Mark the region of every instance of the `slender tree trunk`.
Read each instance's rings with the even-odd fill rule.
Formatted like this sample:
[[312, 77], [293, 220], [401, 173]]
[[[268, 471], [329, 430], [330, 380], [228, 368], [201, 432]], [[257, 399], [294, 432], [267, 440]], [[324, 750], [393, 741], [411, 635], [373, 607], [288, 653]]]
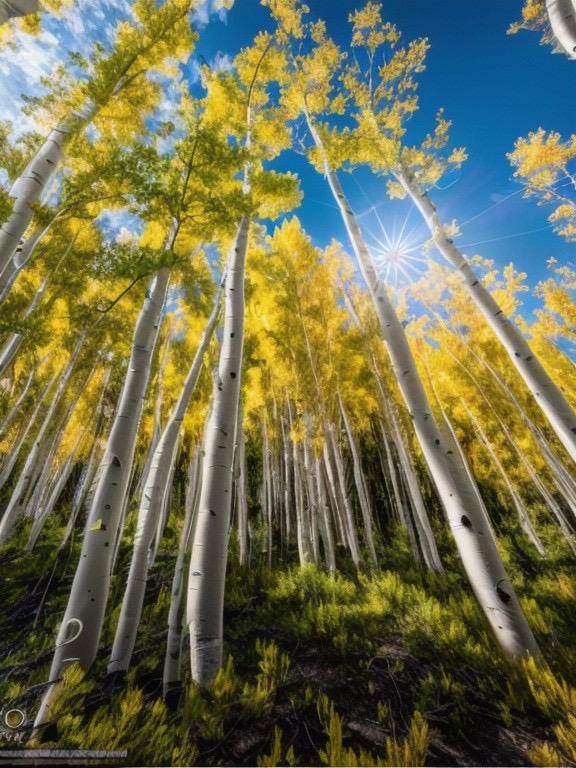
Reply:
[[0, 0], [0, 26], [11, 19], [37, 13], [40, 9], [38, 0]]
[[197, 450], [189, 468], [184, 520], [180, 536], [179, 546], [171, 589], [171, 598], [168, 619], [168, 632], [166, 644], [166, 650], [163, 673], [163, 694], [165, 698], [176, 688], [180, 688], [181, 678], [182, 631], [182, 615], [181, 606], [186, 565], [186, 556], [189, 549], [193, 530], [194, 521], [199, 502], [202, 465], [201, 452]]
[[[74, 528], [76, 521], [78, 515], [89, 495], [89, 489], [95, 486], [94, 480], [98, 469], [100, 449], [100, 436], [105, 419], [102, 410], [102, 406], [110, 375], [110, 371], [106, 371], [105, 377], [101, 395], [95, 412], [99, 418], [94, 430], [94, 438], [92, 448], [87, 463], [83, 469], [75, 491], [68, 521], [59, 549], [61, 550], [65, 548]], [[89, 507], [89, 503], [85, 506]]]
[[576, 461], [576, 414], [558, 387], [554, 383], [537, 358], [520, 331], [506, 315], [476, 275], [465, 257], [446, 234], [444, 227], [440, 222], [435, 207], [426, 194], [422, 193], [413, 175], [407, 168], [401, 167], [395, 171], [395, 176], [402, 185], [422, 215], [432, 234], [436, 246], [444, 258], [456, 269], [467, 289], [469, 294], [498, 339], [507, 352], [512, 362], [561, 441], [574, 461]]
[[90, 102], [82, 113], [74, 112], [69, 113], [56, 128], [52, 130], [48, 137], [11, 188], [10, 195], [14, 200], [12, 213], [0, 228], [0, 275], [8, 268], [11, 275], [10, 261], [33, 217], [32, 204], [40, 200], [53, 174], [63, 159], [65, 146], [72, 138], [89, 123], [96, 111], [96, 106]]
[[228, 269], [225, 288], [225, 312], [222, 347], [215, 384], [212, 410], [205, 430], [202, 487], [189, 573], [187, 608], [187, 622], [190, 634], [192, 679], [204, 688], [209, 687], [222, 662], [223, 644], [223, 605], [233, 483], [233, 460], [238, 417], [244, 329], [244, 273], [250, 222], [249, 217], [243, 216], [228, 257]]
[[13, 526], [22, 511], [24, 499], [47, 432], [51, 428], [55, 412], [66, 392], [67, 385], [74, 370], [86, 336], [82, 334], [62, 375], [48, 411], [36, 436], [32, 447], [28, 455], [0, 524], [0, 544], [5, 543], [12, 531]]
[[245, 437], [240, 410], [237, 431], [237, 440], [238, 448], [236, 456], [236, 504], [238, 519], [239, 561], [241, 565], [246, 565], [249, 560], [248, 516], [248, 511], [246, 495], [246, 466], [245, 443]]
[[356, 443], [348, 416], [344, 407], [340, 393], [338, 393], [339, 404], [343, 422], [353, 460], [353, 469], [356, 489], [362, 515], [364, 527], [364, 540], [373, 566], [378, 567], [378, 562], [374, 543], [373, 530], [373, 518], [365, 476], [363, 471], [359, 449]]
[[576, 59], [576, 8], [573, 0], [545, 0], [546, 4], [546, 9], [553, 33], [560, 46], [570, 59]]
[[166, 296], [170, 273], [169, 268], [163, 266], [158, 273], [146, 297], [136, 325], [126, 379], [99, 473], [92, 503], [88, 516], [82, 548], [68, 603], [56, 642], [55, 652], [49, 676], [50, 685], [45, 694], [35, 721], [35, 729], [49, 721], [50, 701], [62, 671], [75, 661], [86, 671], [95, 659], [101, 633], [109, 590], [113, 563], [128, 483], [130, 479], [137, 433], [149, 377], [152, 354], [157, 339], [160, 315]]
[[336, 563], [334, 539], [329, 512], [329, 508], [325, 483], [325, 479], [322, 464], [319, 459], [315, 459], [315, 476], [317, 487], [317, 492], [319, 515], [319, 531], [323, 542], [324, 556], [327, 568], [331, 572], [335, 572], [336, 568]]
[[[324, 171], [340, 211], [365, 281], [368, 287], [380, 321], [385, 341], [397, 381], [409, 412], [423, 453], [440, 497], [471, 585], [501, 647], [509, 657], [518, 658], [528, 654], [539, 655], [539, 650], [506, 573], [476, 488], [461, 462], [453, 458], [454, 442], [443, 437], [436, 423], [402, 326], [388, 297], [385, 286], [380, 283], [351, 207], [346, 199], [338, 178], [324, 159]], [[325, 157], [322, 142], [309, 115], [305, 114], [316, 146]]]
[[108, 674], [127, 671], [130, 665], [142, 613], [149, 566], [149, 553], [168, 489], [168, 484], [177, 454], [182, 423], [200, 374], [205, 354], [214, 332], [220, 311], [220, 291], [218, 291], [212, 313], [200, 338], [196, 352], [188, 372], [179, 397], [157, 445], [144, 486], [138, 514], [137, 528], [134, 536], [132, 557], [108, 668]]
[[[29, 374], [24, 387], [22, 391], [0, 425], [0, 436], [4, 435], [11, 423], [15, 415], [20, 412], [20, 407], [25, 399], [37, 371], [33, 369]], [[2, 487], [2, 483], [0, 483], [0, 487]]]

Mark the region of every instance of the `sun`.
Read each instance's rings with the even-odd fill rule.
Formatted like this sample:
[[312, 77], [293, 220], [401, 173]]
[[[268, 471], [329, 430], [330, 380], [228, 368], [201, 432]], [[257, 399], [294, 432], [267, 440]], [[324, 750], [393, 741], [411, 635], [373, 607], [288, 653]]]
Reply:
[[392, 220], [390, 228], [386, 226], [379, 215], [374, 211], [378, 225], [378, 234], [370, 234], [374, 244], [370, 246], [372, 258], [381, 280], [391, 287], [395, 289], [412, 282], [418, 279], [427, 266], [428, 258], [424, 251], [424, 240], [418, 228], [408, 228], [409, 212], [401, 222], [397, 219]]

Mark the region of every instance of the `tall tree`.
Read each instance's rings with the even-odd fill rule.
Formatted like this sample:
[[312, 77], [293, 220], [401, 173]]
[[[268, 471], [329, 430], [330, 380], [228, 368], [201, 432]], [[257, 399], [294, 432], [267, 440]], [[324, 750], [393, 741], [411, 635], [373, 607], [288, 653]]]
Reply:
[[121, 131], [126, 129], [126, 115], [131, 112], [135, 120], [128, 130], [139, 131], [146, 111], [150, 111], [160, 97], [160, 87], [145, 76], [153, 69], [161, 70], [167, 58], [187, 58], [194, 40], [187, 15], [195, 4], [195, 0], [168, 0], [159, 7], [148, 0], [138, 0], [133, 7], [136, 23], [119, 25], [115, 45], [109, 53], [100, 45], [96, 46], [84, 80], [72, 84], [65, 75], [62, 83], [57, 79], [54, 89], [35, 107], [44, 109], [52, 125], [56, 118], [57, 124], [30, 160], [22, 173], [15, 180], [9, 193], [13, 201], [12, 212], [0, 228], [0, 272], [4, 271], [33, 217], [33, 204], [40, 200], [48, 182], [63, 160], [66, 146], [94, 120], [98, 127], [98, 118], [110, 121], [118, 120]]
[[[315, 146], [317, 165], [326, 178], [343, 220], [363, 277], [372, 298], [399, 387], [409, 412], [420, 445], [444, 508], [470, 582], [498, 641], [505, 653], [514, 658], [540, 653], [507, 575], [489, 524], [481, 498], [452, 432], [437, 425], [402, 326], [386, 290], [379, 278], [364, 240], [356, 217], [330, 161], [330, 156], [318, 129], [313, 111], [322, 112], [330, 103], [330, 88], [331, 76], [342, 60], [342, 54], [333, 42], [326, 37], [323, 26], [314, 25], [311, 35], [315, 44], [313, 51], [299, 62], [297, 56], [293, 60], [298, 67], [289, 86], [289, 98], [298, 105], [304, 115]], [[355, 16], [356, 24], [371, 26], [379, 20], [379, 7], [369, 2], [365, 12]], [[286, 31], [286, 11], [276, 6], [276, 16]], [[392, 34], [390, 27], [386, 27], [384, 40]], [[382, 36], [376, 36], [376, 43], [381, 44]]]

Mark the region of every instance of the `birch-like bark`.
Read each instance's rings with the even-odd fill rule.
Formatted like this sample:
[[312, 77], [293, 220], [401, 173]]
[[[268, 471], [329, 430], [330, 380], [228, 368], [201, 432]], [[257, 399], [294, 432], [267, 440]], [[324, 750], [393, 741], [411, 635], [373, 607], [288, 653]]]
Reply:
[[546, 557], [546, 551], [542, 542], [538, 536], [528, 512], [525, 507], [522, 500], [487, 436], [476, 418], [466, 409], [474, 427], [476, 433], [490, 455], [502, 478], [503, 479], [518, 515], [518, 517], [521, 527], [533, 544], [541, 557]]
[[312, 556], [312, 560], [315, 564], [319, 563], [320, 557], [318, 535], [318, 519], [319, 513], [318, 509], [317, 486], [315, 475], [315, 464], [309, 438], [307, 434], [304, 439], [302, 447], [304, 476], [307, 501], [305, 506], [306, 516], [306, 523], [309, 533], [309, 537]]
[[329, 460], [327, 464], [327, 468], [334, 484], [335, 498], [341, 510], [341, 518], [345, 540], [351, 554], [354, 564], [358, 566], [361, 559], [354, 514], [348, 494], [343, 460], [333, 424], [326, 424], [326, 442]]
[[439, 219], [434, 205], [426, 194], [422, 193], [414, 176], [406, 167], [400, 167], [393, 173], [422, 215], [432, 235], [435, 244], [441, 254], [457, 271], [474, 303], [478, 308], [509, 356], [511, 361], [547, 418], [555, 432], [574, 461], [576, 461], [576, 414], [558, 387], [552, 380], [535, 355], [522, 333], [506, 315], [476, 275], [466, 258], [447, 235]]
[[241, 565], [247, 564], [249, 559], [248, 516], [248, 508], [246, 494], [246, 467], [245, 436], [241, 416], [240, 410], [237, 428], [237, 442], [238, 448], [236, 454], [236, 501], [239, 549], [239, 561]]
[[[0, 353], [0, 377], [7, 370], [12, 363], [21, 345], [24, 338], [24, 334], [19, 332], [13, 332], [4, 344]], [[21, 316], [21, 320], [24, 321], [34, 312], [44, 295], [47, 284], [47, 279], [45, 278], [37, 289], [33, 298], [26, 310]]]
[[[62, 538], [59, 550], [64, 550], [75, 525], [77, 517], [84, 503], [88, 501], [89, 489], [96, 487], [94, 481], [98, 467], [101, 450], [100, 445], [100, 437], [108, 420], [105, 416], [103, 405], [111, 374], [111, 369], [107, 369], [104, 375], [101, 391], [98, 402], [94, 410], [96, 421], [93, 431], [92, 446], [88, 460], [83, 468], [74, 493], [66, 529]], [[89, 508], [88, 502], [85, 506]]]
[[46, 521], [54, 508], [59, 497], [66, 483], [70, 477], [74, 466], [76, 453], [82, 441], [86, 437], [86, 432], [81, 432], [78, 436], [65, 462], [55, 471], [51, 482], [44, 493], [44, 498], [40, 499], [35, 513], [31, 530], [26, 544], [25, 551], [31, 553], [35, 546]]
[[74, 396], [67, 406], [64, 414], [57, 419], [53, 417], [52, 434], [45, 439], [43, 446], [30, 473], [30, 477], [27, 488], [21, 500], [21, 514], [26, 517], [36, 517], [43, 505], [42, 501], [47, 492], [48, 480], [56, 452], [62, 440], [68, 422], [82, 395], [83, 391], [93, 374], [96, 366], [90, 372], [79, 385]]
[[79, 339], [68, 363], [63, 372], [48, 410], [27, 457], [7, 507], [0, 523], [0, 544], [5, 543], [12, 531], [14, 524], [22, 512], [24, 499], [47, 432], [53, 425], [54, 415], [66, 391], [67, 386], [74, 370], [83, 345], [85, 340], [85, 334], [82, 334]]
[[182, 424], [201, 371], [205, 354], [214, 332], [220, 311], [220, 289], [216, 296], [213, 310], [199, 341], [198, 346], [178, 399], [157, 445], [144, 486], [140, 503], [129, 572], [108, 667], [108, 674], [127, 671], [130, 665], [142, 613], [149, 566], [149, 553], [168, 490], [168, 483], [178, 450]]
[[338, 398], [343, 422], [353, 460], [353, 469], [356, 488], [357, 493], [364, 525], [364, 541], [373, 565], [377, 568], [378, 562], [374, 543], [373, 530], [373, 518], [365, 476], [362, 467], [358, 445], [357, 445], [340, 393], [338, 393]]
[[315, 476], [317, 487], [318, 510], [319, 510], [318, 524], [319, 530], [323, 545], [324, 555], [326, 566], [330, 572], [336, 571], [336, 563], [334, 539], [329, 512], [329, 508], [325, 483], [325, 479], [322, 464], [318, 458], [315, 459]]
[[182, 615], [181, 606], [186, 565], [186, 556], [189, 549], [193, 530], [194, 518], [199, 504], [202, 461], [200, 451], [196, 451], [189, 468], [184, 521], [180, 536], [178, 553], [175, 565], [171, 589], [171, 598], [167, 623], [168, 627], [165, 658], [163, 672], [163, 694], [165, 699], [171, 691], [180, 686], [181, 680], [182, 632]]
[[10, 476], [28, 436], [35, 424], [39, 413], [42, 408], [44, 399], [52, 387], [58, 376], [58, 371], [46, 385], [38, 398], [34, 409], [24, 428], [21, 431], [17, 438], [11, 445], [11, 451], [7, 459], [4, 463], [0, 475], [0, 488], [4, 487]]
[[4, 24], [11, 19], [37, 13], [40, 9], [38, 0], [0, 0], [0, 25]]
[[205, 429], [202, 487], [190, 565], [187, 598], [187, 623], [190, 634], [192, 679], [204, 688], [208, 688], [222, 662], [223, 646], [223, 607], [231, 506], [233, 487], [233, 462], [238, 416], [244, 331], [244, 272], [250, 224], [249, 218], [245, 215], [241, 220], [229, 253], [225, 289], [225, 312], [222, 344], [213, 397], [213, 406]]
[[[29, 374], [24, 387], [22, 391], [5, 417], [0, 425], [0, 436], [4, 435], [11, 423], [13, 419], [20, 410], [22, 404], [26, 397], [36, 373], [34, 368]], [[0, 483], [0, 487], [2, 487], [2, 483]]]
[[14, 183], [9, 194], [14, 200], [12, 212], [0, 228], [0, 274], [9, 269], [10, 261], [33, 217], [32, 204], [40, 200], [53, 174], [63, 159], [66, 144], [90, 122], [96, 111], [96, 105], [90, 102], [82, 112], [71, 112], [52, 130], [43, 144], [29, 163], [22, 174]]
[[321, 139], [307, 111], [307, 122], [314, 141], [324, 158], [324, 171], [339, 209], [364, 279], [368, 287], [379, 318], [390, 358], [399, 387], [408, 409], [423, 453], [441, 500], [471, 585], [503, 651], [513, 659], [528, 655], [539, 655], [539, 650], [506, 573], [476, 487], [461, 462], [453, 458], [454, 444], [440, 433], [419, 375], [403, 328], [389, 299], [385, 287], [380, 282], [351, 207], [346, 199], [339, 181], [326, 159]]
[[561, 48], [570, 59], [576, 59], [576, 3], [572, 0], [546, 0], [546, 9], [552, 31]]
[[83, 544], [68, 603], [56, 642], [56, 647], [49, 675], [50, 685], [45, 694], [35, 721], [35, 728], [42, 727], [50, 718], [50, 701], [64, 668], [76, 662], [86, 671], [95, 659], [101, 633], [109, 590], [114, 556], [128, 483], [130, 479], [137, 433], [149, 378], [152, 354], [157, 339], [160, 315], [165, 299], [169, 282], [170, 269], [162, 267], [148, 291], [136, 324], [128, 370], [112, 428], [108, 440], [86, 525]]

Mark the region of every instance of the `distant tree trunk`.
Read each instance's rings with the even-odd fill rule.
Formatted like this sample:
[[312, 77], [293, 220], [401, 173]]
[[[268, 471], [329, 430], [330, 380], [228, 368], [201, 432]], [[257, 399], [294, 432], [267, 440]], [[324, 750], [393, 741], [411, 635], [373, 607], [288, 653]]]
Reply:
[[184, 519], [180, 536], [178, 553], [175, 565], [171, 591], [171, 598], [168, 619], [168, 630], [163, 675], [163, 694], [165, 698], [169, 696], [170, 692], [181, 685], [182, 617], [181, 606], [186, 565], [186, 556], [190, 547], [195, 517], [199, 501], [202, 466], [201, 450], [197, 450], [189, 467]]
[[475, 274], [468, 261], [447, 235], [438, 217], [435, 207], [426, 194], [421, 191], [412, 173], [405, 166], [395, 170], [394, 175], [406, 191], [422, 215], [432, 235], [436, 246], [442, 255], [457, 271], [468, 291], [471, 298], [508, 354], [515, 367], [573, 460], [576, 461], [576, 414], [560, 390], [552, 380], [531, 349], [523, 335], [503, 311]]
[[223, 646], [223, 606], [233, 484], [233, 463], [238, 416], [244, 329], [244, 274], [250, 223], [249, 217], [243, 216], [228, 256], [225, 290], [225, 313], [222, 345], [214, 389], [212, 409], [205, 429], [202, 487], [189, 572], [187, 610], [187, 622], [190, 634], [192, 679], [204, 688], [209, 687], [222, 662]]
[[353, 460], [353, 468], [355, 484], [363, 520], [364, 528], [364, 540], [373, 566], [378, 568], [378, 560], [375, 549], [373, 533], [373, 518], [366, 481], [362, 465], [359, 449], [354, 436], [351, 425], [339, 392], [338, 397], [342, 419], [347, 437]]
[[240, 410], [237, 429], [236, 475], [236, 502], [239, 550], [239, 561], [241, 565], [246, 565], [249, 560], [248, 514], [248, 510], [246, 494], [246, 467], [245, 444], [245, 437]]
[[0, 524], [0, 544], [5, 543], [12, 531], [13, 526], [22, 511], [28, 487], [48, 430], [53, 426], [54, 415], [66, 391], [67, 386], [74, 370], [83, 345], [85, 341], [85, 334], [82, 334], [79, 339], [59, 382], [50, 406], [27, 457], [24, 465]]
[[166, 296], [170, 274], [169, 267], [162, 267], [148, 291], [135, 328], [131, 356], [123, 389], [104, 455], [86, 525], [83, 544], [68, 603], [56, 642], [56, 648], [49, 676], [50, 685], [45, 694], [35, 721], [35, 728], [41, 727], [50, 720], [50, 701], [62, 672], [66, 667], [75, 662], [87, 671], [95, 658], [100, 638], [109, 591], [113, 564], [128, 483], [130, 479], [137, 433], [150, 373], [152, 353], [157, 339], [160, 315]]
[[168, 490], [168, 483], [177, 453], [182, 423], [200, 374], [205, 354], [214, 332], [220, 311], [220, 291], [217, 292], [213, 311], [199, 340], [198, 346], [178, 399], [158, 443], [145, 481], [138, 513], [137, 527], [134, 536], [132, 558], [108, 667], [108, 674], [127, 671], [130, 665], [142, 613], [149, 566], [149, 552]]

